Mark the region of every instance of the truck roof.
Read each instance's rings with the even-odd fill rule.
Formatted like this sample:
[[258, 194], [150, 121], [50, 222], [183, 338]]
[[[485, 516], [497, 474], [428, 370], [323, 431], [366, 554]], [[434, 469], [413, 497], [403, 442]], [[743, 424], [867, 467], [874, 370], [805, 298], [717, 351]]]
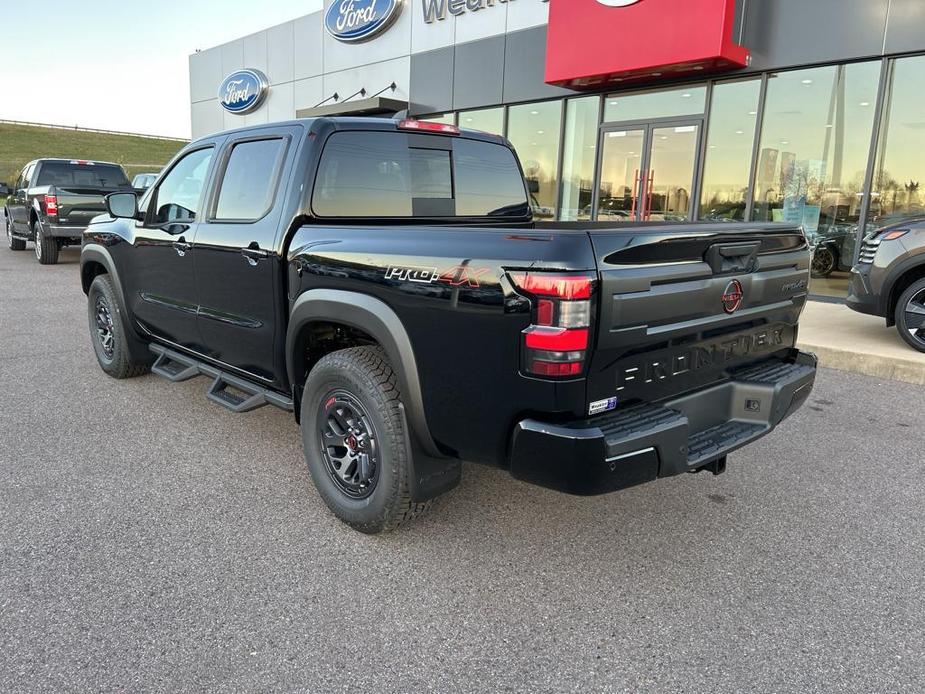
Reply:
[[[322, 117], [295, 119], [249, 126], [216, 132], [195, 140], [192, 144], [212, 138], [219, 134], [226, 135], [254, 132], [267, 128], [285, 126], [296, 126], [308, 129], [317, 124], [329, 124], [340, 130], [369, 130], [396, 131], [402, 119], [350, 116], [326, 116]], [[465, 129], [460, 129], [460, 136], [471, 139], [500, 144], [509, 145], [508, 141], [501, 136], [481, 131]]]
[[41, 157], [28, 162], [27, 166], [33, 164], [44, 162], [69, 162], [80, 163], [90, 165], [98, 165], [121, 166], [120, 164], [113, 162], [85, 159], [74, 157]]

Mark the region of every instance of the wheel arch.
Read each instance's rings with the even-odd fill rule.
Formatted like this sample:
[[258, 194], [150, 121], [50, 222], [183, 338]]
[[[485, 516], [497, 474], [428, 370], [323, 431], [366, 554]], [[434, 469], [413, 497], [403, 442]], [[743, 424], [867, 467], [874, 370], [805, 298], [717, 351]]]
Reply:
[[125, 320], [125, 324], [129, 326], [128, 335], [129, 350], [134, 360], [142, 362], [151, 358], [151, 354], [146, 345], [135, 333], [132, 316], [128, 308], [119, 274], [111, 255], [104, 246], [94, 243], [83, 245], [81, 250], [80, 265], [81, 286], [85, 294], [89, 293], [90, 287], [96, 277], [105, 274], [110, 276], [118, 303], [118, 309]]
[[885, 304], [882, 308], [889, 326], [895, 325], [895, 314], [898, 302], [904, 291], [915, 282], [925, 277], [925, 254], [920, 254], [902, 263], [894, 272], [886, 284], [887, 289], [882, 296]]
[[412, 432], [425, 452], [432, 456], [443, 457], [432, 438], [427, 424], [416, 359], [410, 338], [397, 314], [381, 300], [363, 293], [328, 289], [314, 289], [303, 293], [296, 300], [291, 311], [286, 343], [286, 367], [297, 409], [307, 372], [303, 356], [313, 324], [322, 323], [343, 325], [369, 335], [385, 351], [401, 385], [405, 411]]

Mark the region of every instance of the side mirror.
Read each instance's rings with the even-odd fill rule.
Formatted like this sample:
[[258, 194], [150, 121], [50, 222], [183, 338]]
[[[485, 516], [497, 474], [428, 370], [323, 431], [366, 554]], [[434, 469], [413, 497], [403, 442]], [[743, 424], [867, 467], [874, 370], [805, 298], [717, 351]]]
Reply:
[[106, 207], [108, 212], [113, 218], [137, 219], [138, 215], [137, 195], [133, 192], [117, 192], [108, 194], [105, 198]]

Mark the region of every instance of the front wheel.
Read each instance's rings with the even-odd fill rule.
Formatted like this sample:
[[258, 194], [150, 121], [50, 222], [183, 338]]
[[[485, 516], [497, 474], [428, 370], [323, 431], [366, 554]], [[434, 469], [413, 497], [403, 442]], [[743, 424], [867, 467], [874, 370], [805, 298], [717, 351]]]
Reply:
[[23, 239], [15, 237], [13, 233], [13, 227], [11, 217], [7, 214], [5, 218], [6, 233], [8, 242], [8, 249], [15, 251], [21, 251], [26, 249], [26, 241]]
[[133, 361], [129, 347], [127, 326], [119, 306], [110, 275], [103, 274], [96, 277], [91, 284], [88, 294], [88, 316], [91, 339], [96, 357], [102, 370], [114, 378], [121, 379], [137, 376], [147, 372], [149, 368], [149, 364]]
[[813, 255], [811, 267], [811, 276], [817, 278], [824, 278], [830, 275], [836, 268], [837, 261], [835, 255], [831, 249], [825, 246], [819, 246]]
[[38, 262], [43, 265], [52, 265], [58, 263], [59, 252], [60, 248], [57, 239], [48, 236], [44, 233], [41, 222], [37, 220], [33, 224], [35, 253]]
[[899, 334], [910, 346], [921, 352], [925, 352], [925, 279], [921, 279], [911, 285], [901, 296], [896, 306], [895, 321]]
[[411, 452], [407, 449], [404, 421], [400, 407], [401, 397], [396, 377], [383, 352], [376, 347], [358, 347], [338, 351], [325, 356], [314, 366], [306, 380], [301, 407], [301, 427], [304, 451], [310, 474], [317, 489], [330, 510], [341, 520], [358, 531], [373, 534], [391, 530], [424, 512], [430, 503], [417, 504], [411, 498], [409, 487], [412, 472]]

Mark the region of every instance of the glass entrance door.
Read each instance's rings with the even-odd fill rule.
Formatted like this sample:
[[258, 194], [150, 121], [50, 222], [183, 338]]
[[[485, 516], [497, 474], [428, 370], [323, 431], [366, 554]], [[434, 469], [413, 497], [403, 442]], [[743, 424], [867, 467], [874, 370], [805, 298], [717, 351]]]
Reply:
[[700, 120], [667, 124], [647, 124], [639, 126], [605, 128], [602, 133], [600, 173], [595, 206], [597, 220], [620, 222], [651, 221], [682, 221], [691, 219], [693, 211], [693, 191], [702, 129]]

